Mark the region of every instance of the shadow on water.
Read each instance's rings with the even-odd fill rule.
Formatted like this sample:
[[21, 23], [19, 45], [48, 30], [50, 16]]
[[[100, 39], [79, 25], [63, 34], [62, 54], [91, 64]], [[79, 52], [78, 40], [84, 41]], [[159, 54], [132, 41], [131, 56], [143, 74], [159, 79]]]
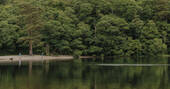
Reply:
[[164, 57], [164, 58], [159, 57], [161, 58], [155, 57], [157, 58], [147, 58], [137, 59], [123, 58], [117, 59], [119, 58], [115, 58], [95, 59], [88, 59], [69, 61], [63, 62], [49, 61], [39, 62], [35, 62], [29, 61], [31, 62], [24, 63], [20, 66], [16, 64], [15, 65], [9, 64], [4, 65], [0, 65], [0, 89], [170, 89], [170, 67], [168, 66], [97, 66], [94, 64], [150, 64], [169, 64], [169, 59]]

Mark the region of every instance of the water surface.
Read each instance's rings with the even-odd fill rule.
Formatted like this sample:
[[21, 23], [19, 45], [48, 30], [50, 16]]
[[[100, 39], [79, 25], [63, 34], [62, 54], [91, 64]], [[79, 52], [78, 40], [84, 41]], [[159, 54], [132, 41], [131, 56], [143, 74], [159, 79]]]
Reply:
[[157, 58], [144, 58], [138, 59], [120, 58], [116, 58], [94, 59], [89, 59], [79, 60], [60, 62], [51, 61], [37, 62], [31, 62], [23, 63], [19, 66], [17, 63], [13, 64], [0, 64], [0, 89], [170, 89], [170, 67], [166, 65], [152, 66], [108, 66], [96, 65], [99, 64], [169, 64], [169, 61], [170, 62], [168, 58], [161, 58], [155, 57]]

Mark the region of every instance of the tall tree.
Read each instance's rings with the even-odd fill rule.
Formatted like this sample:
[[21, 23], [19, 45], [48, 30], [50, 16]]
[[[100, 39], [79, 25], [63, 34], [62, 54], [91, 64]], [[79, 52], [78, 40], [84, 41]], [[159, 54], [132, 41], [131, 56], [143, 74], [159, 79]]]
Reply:
[[29, 2], [25, 3], [21, 3], [19, 6], [21, 10], [20, 13], [21, 17], [22, 15], [21, 19], [22, 17], [21, 22], [22, 20], [24, 24], [23, 28], [23, 32], [27, 32], [27, 34], [19, 39], [20, 40], [26, 41], [29, 42], [29, 55], [33, 55], [33, 44], [39, 42], [40, 42], [41, 35], [39, 30], [42, 28], [43, 21], [42, 18], [42, 12], [41, 8], [38, 8], [40, 7], [34, 5]]

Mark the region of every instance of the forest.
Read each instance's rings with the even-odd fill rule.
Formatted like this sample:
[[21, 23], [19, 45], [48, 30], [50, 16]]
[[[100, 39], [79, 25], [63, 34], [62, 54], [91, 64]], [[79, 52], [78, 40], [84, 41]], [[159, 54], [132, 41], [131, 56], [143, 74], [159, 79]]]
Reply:
[[0, 52], [6, 54], [16, 54], [20, 53], [25, 54], [39, 54], [43, 53], [47, 55], [73, 55], [96, 56], [127, 56], [150, 55], [159, 55], [166, 54], [170, 53], [170, 0], [0, 0]]

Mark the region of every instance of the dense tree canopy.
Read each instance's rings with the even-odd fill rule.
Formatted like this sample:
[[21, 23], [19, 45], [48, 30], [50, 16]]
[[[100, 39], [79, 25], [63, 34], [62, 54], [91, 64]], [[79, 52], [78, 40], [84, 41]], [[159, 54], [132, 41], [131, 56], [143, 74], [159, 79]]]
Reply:
[[121, 56], [144, 55], [156, 55], [170, 52], [170, 0], [0, 0], [0, 46], [1, 52], [8, 52], [19, 53], [17, 52], [27, 53], [30, 46], [35, 53], [39, 53], [46, 52], [47, 55], [51, 54], [80, 55], [98, 55], [113, 56], [117, 55]]

